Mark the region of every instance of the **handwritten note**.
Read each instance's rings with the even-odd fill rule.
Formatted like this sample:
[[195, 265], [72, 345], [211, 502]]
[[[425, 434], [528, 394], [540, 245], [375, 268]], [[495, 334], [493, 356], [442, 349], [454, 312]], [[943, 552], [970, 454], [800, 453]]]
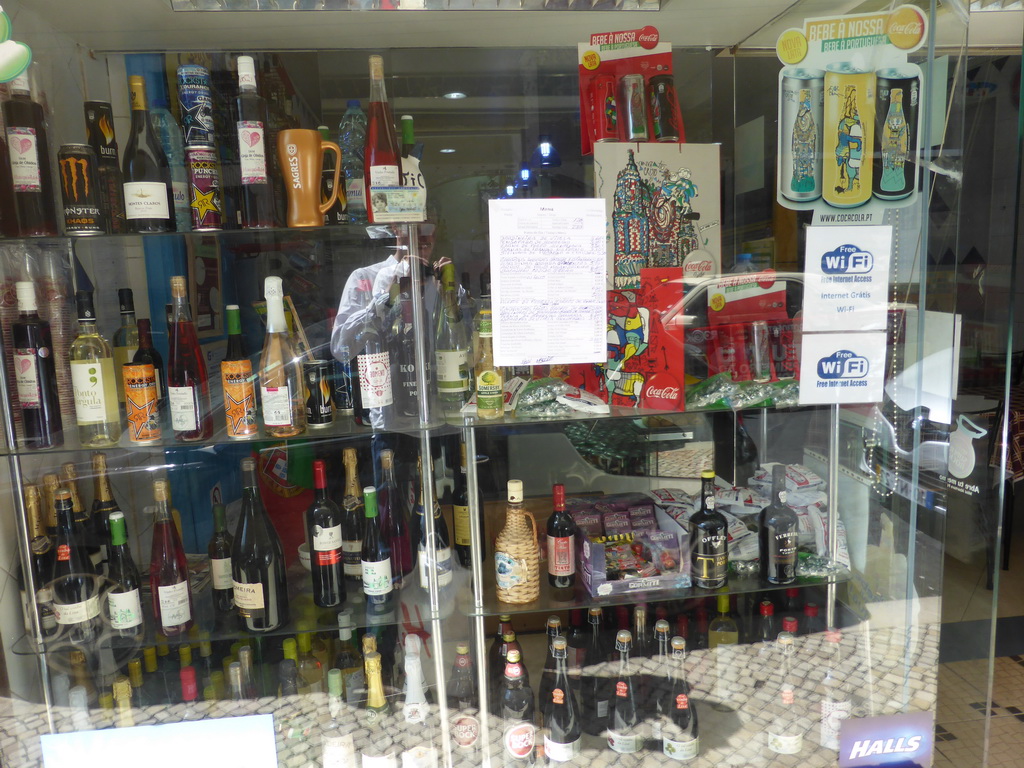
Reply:
[[491, 271], [495, 361], [499, 366], [513, 366], [596, 362], [606, 360], [606, 224], [605, 201], [598, 199], [548, 199], [540, 200], [491, 200], [489, 206]]

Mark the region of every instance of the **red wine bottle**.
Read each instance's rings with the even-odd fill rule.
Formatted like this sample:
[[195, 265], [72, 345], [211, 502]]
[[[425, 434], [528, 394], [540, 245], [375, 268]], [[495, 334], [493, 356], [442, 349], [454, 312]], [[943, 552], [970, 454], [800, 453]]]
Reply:
[[378, 55], [369, 56], [370, 74], [370, 102], [364, 154], [364, 178], [367, 214], [369, 223], [375, 223], [373, 192], [374, 188], [400, 186], [401, 182], [401, 159], [395, 133], [395, 126], [392, 113], [388, 102], [384, 82], [382, 57]]
[[549, 694], [550, 698], [546, 705], [545, 723], [547, 730], [544, 736], [544, 752], [547, 760], [557, 762], [568, 762], [579, 754], [582, 731], [581, 713], [568, 676], [567, 651], [567, 640], [562, 637], [555, 637], [552, 642], [552, 653], [555, 663], [554, 684]]
[[213, 422], [206, 362], [189, 311], [184, 276], [175, 276], [170, 279], [173, 304], [169, 344], [168, 393], [173, 431], [177, 440], [189, 442], [207, 439], [213, 434]]
[[573, 588], [575, 581], [575, 539], [577, 527], [565, 508], [565, 486], [557, 483], [553, 488], [553, 502], [554, 510], [547, 523], [547, 563], [549, 584], [556, 589], [567, 590]]
[[234, 610], [233, 593], [234, 589], [232, 575], [231, 556], [233, 541], [226, 528], [225, 509], [224, 504], [213, 504], [213, 514], [214, 530], [207, 548], [210, 563], [212, 582], [212, 593], [215, 612], [220, 616], [228, 615]]
[[16, 282], [16, 290], [19, 315], [12, 327], [13, 355], [18, 403], [21, 412], [26, 448], [41, 449], [62, 446], [63, 432], [51, 335], [49, 323], [39, 318], [34, 282]]
[[14, 200], [18, 235], [22, 237], [39, 236], [54, 236], [58, 235], [45, 118], [42, 106], [31, 98], [29, 75], [27, 70], [10, 82], [11, 98], [3, 104], [3, 113], [14, 194]]
[[235, 534], [232, 555], [232, 574], [234, 585], [234, 601], [245, 628], [252, 632], [267, 632], [278, 628], [289, 621], [286, 566], [282, 544], [263, 503], [257, 483], [255, 458], [244, 458], [241, 463], [243, 488], [241, 514]]
[[139, 345], [131, 361], [136, 364], [148, 363], [154, 366], [157, 394], [162, 407], [166, 390], [166, 381], [164, 375], [164, 365], [162, 357], [153, 344], [152, 339], [151, 322], [149, 318], [141, 318], [137, 321]]
[[239, 83], [239, 94], [237, 98], [238, 121], [236, 125], [239, 145], [239, 158], [241, 177], [241, 224], [243, 228], [270, 228], [275, 226], [275, 205], [273, 187], [270, 179], [266, 149], [266, 134], [269, 123], [266, 100], [258, 94], [254, 61], [251, 56], [239, 56], [237, 60]]
[[153, 612], [157, 631], [166, 636], [176, 636], [186, 633], [193, 625], [193, 609], [187, 562], [179, 532], [171, 513], [169, 482], [161, 479], [154, 482], [154, 496], [156, 503], [156, 512], [154, 518], [150, 567], [150, 578]]
[[346, 598], [344, 578], [344, 561], [342, 545], [342, 513], [339, 507], [328, 498], [325, 462], [317, 459], [313, 464], [315, 498], [313, 503], [306, 511], [306, 521], [307, 540], [311, 543], [310, 562], [314, 604], [327, 608], [340, 606]]
[[382, 530], [387, 538], [391, 555], [392, 575], [396, 588], [400, 588], [406, 579], [416, 567], [416, 560], [413, 548], [408, 519], [404, 508], [399, 499], [398, 486], [395, 479], [393, 450], [385, 449], [380, 452], [382, 482], [377, 492], [379, 520]]
[[95, 638], [99, 630], [100, 598], [96, 575], [86, 547], [73, 520], [73, 504], [70, 491], [62, 489], [55, 492], [54, 501], [57, 519], [56, 553], [50, 587], [53, 599], [53, 609], [57, 623], [66, 639], [75, 644], [89, 643]]
[[131, 125], [129, 138], [124, 153], [122, 170], [125, 210], [129, 231], [142, 234], [175, 231], [172, 178], [168, 160], [151, 119], [147, 104], [145, 80], [142, 76], [130, 76], [129, 81], [131, 112]]
[[114, 636], [130, 638], [141, 638], [144, 633], [143, 618], [140, 596], [142, 583], [140, 574], [128, 547], [126, 527], [123, 511], [118, 510], [109, 513], [110, 543], [108, 554], [108, 577], [113, 584], [107, 595], [107, 600], [111, 629]]

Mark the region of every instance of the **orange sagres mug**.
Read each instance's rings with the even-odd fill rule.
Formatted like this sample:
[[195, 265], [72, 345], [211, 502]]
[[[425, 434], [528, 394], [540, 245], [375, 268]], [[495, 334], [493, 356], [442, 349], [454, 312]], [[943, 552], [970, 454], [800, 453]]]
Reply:
[[[318, 131], [306, 129], [287, 129], [280, 132], [278, 139], [278, 154], [287, 193], [287, 227], [315, 227], [324, 225], [324, 214], [334, 205], [339, 187], [339, 179], [341, 168], [341, 151], [337, 144], [322, 139]], [[321, 203], [321, 184], [324, 154], [328, 149], [336, 154], [333, 185], [330, 198]]]

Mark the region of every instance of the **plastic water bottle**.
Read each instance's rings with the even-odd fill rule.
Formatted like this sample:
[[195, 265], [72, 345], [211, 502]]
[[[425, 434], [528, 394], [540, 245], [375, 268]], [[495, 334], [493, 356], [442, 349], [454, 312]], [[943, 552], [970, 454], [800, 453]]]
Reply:
[[169, 110], [169, 102], [166, 95], [160, 94], [151, 97], [150, 116], [158, 137], [167, 157], [171, 174], [176, 230], [180, 232], [191, 230], [191, 215], [189, 185], [185, 165], [184, 143], [181, 129]]
[[359, 100], [352, 99], [347, 101], [347, 109], [339, 123], [339, 145], [342, 151], [342, 166], [345, 182], [345, 190], [348, 206], [348, 220], [353, 223], [363, 223], [367, 220], [364, 189], [364, 148], [367, 125], [367, 117], [361, 108]]
[[736, 256], [734, 265], [731, 271], [733, 273], [750, 273], [759, 271], [757, 266], [753, 262], [753, 257], [751, 253], [741, 253]]

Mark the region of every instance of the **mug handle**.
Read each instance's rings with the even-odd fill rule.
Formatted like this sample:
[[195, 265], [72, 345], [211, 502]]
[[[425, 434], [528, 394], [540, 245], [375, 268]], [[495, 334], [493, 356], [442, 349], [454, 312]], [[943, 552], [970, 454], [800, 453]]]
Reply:
[[336, 156], [336, 160], [334, 170], [334, 176], [332, 192], [328, 200], [320, 205], [320, 213], [325, 214], [333, 206], [336, 201], [339, 190], [339, 184], [341, 168], [342, 156], [340, 148], [336, 143], [325, 141], [321, 141], [321, 154], [329, 150], [334, 152]]

